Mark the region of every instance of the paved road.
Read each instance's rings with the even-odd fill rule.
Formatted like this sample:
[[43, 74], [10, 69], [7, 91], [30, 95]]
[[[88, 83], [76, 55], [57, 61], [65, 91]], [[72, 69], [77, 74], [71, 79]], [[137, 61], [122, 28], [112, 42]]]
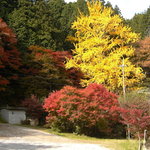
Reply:
[[6, 124], [0, 124], [0, 150], [110, 150], [108, 149], [103, 147], [95, 144], [91, 144], [79, 143], [79, 141], [71, 140], [60, 136], [54, 135], [41, 131], [40, 131], [33, 129]]

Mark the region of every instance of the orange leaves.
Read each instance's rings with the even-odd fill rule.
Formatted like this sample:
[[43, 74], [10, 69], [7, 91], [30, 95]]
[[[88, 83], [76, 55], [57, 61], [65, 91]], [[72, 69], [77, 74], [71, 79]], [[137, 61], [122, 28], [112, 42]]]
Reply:
[[142, 67], [146, 67], [150, 68], [150, 37], [146, 37], [145, 39], [138, 42], [139, 46], [136, 50], [136, 52], [135, 50], [137, 64], [141, 65]]
[[0, 35], [3, 35], [4, 40], [7, 42], [11, 43], [12, 44], [16, 44], [17, 42], [16, 36], [12, 31], [3, 20], [3, 19], [0, 18]]

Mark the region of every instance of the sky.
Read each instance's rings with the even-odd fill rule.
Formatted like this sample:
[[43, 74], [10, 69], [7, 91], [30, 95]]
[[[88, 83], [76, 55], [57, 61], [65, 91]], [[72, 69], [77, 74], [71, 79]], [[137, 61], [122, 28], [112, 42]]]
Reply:
[[[146, 11], [148, 7], [149, 9], [150, 5], [150, 0], [105, 0], [106, 2], [108, 1], [112, 4], [113, 8], [116, 4], [118, 6], [121, 11], [122, 14], [125, 19], [131, 19], [134, 15], [136, 13], [140, 13]], [[77, 0], [75, 0], [64, 0], [67, 2], [73, 2]]]

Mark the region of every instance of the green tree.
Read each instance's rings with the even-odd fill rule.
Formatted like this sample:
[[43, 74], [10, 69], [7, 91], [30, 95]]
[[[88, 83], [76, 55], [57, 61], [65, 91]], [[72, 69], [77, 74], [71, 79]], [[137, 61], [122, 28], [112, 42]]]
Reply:
[[[55, 28], [56, 32], [52, 32], [52, 38], [54, 39], [56, 46], [55, 50], [63, 50], [68, 48], [68, 47], [64, 45], [66, 45], [66, 41], [65, 40], [68, 33], [67, 31], [70, 29], [70, 26], [66, 25], [69, 23], [67, 22], [66, 21], [67, 16], [68, 18], [68, 14], [64, 14], [64, 9], [68, 8], [66, 6], [67, 4], [63, 1], [65, 0], [49, 0], [47, 4], [48, 6], [49, 11], [50, 9], [50, 15], [52, 16], [53, 24]], [[68, 20], [70, 19], [69, 17]], [[68, 13], [70, 13], [69, 11]]]
[[56, 27], [54, 27], [54, 22], [51, 15], [49, 8], [46, 1], [43, 0], [39, 1], [32, 2], [27, 0], [19, 0], [19, 4], [18, 9], [14, 10], [10, 15], [10, 19], [9, 22], [12, 28], [13, 28], [17, 35], [20, 43], [25, 47], [27, 47], [30, 45], [39, 45], [44, 47], [56, 49], [56, 43], [52, 35], [58, 32]]
[[139, 33], [140, 33], [142, 38], [144, 39], [145, 37], [150, 35], [150, 8], [148, 8], [145, 12], [137, 14], [135, 14], [135, 16], [131, 19], [126, 21], [131, 27], [132, 28], [134, 32]]
[[150, 36], [150, 8], [148, 8], [144, 16], [144, 30], [145, 28], [144, 33], [144, 37], [149, 36]]
[[115, 4], [114, 10], [115, 14], [121, 15], [122, 16], [120, 8], [116, 5]]
[[131, 20], [127, 20], [127, 22], [134, 32], [139, 33], [140, 33], [142, 37], [144, 36], [144, 32], [145, 28], [144, 25], [145, 27], [144, 22], [144, 14], [135, 14], [135, 15]]
[[1, 0], [0, 3], [0, 18], [3, 18], [7, 23], [8, 19], [8, 15], [17, 7], [18, 1], [19, 0]]
[[86, 1], [84, 0], [77, 0], [76, 6], [77, 8], [77, 12], [78, 14], [79, 10], [83, 12], [81, 13], [88, 14], [88, 10]]

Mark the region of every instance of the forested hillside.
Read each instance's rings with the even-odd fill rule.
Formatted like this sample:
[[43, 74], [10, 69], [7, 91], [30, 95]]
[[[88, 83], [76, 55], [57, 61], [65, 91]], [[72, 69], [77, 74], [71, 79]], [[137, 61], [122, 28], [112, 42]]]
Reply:
[[[0, 28], [1, 44], [1, 65], [1, 70], [0, 74], [1, 80], [0, 84], [1, 86], [1, 91], [0, 98], [2, 99], [1, 103], [16, 105], [21, 100], [33, 94], [41, 98], [47, 96], [50, 91], [61, 89], [65, 85], [81, 86], [80, 81], [86, 78], [81, 68], [75, 69], [77, 67], [67, 70], [65, 67], [66, 58], [71, 59], [73, 50], [77, 42], [74, 37], [76, 32], [76, 28], [71, 28], [72, 24], [82, 12], [85, 16], [89, 14], [87, 4], [85, 0], [79, 0], [76, 2], [67, 3], [63, 0], [32, 0], [34, 1], [26, 0], [1, 0], [0, 5], [0, 10], [1, 24]], [[133, 46], [136, 47], [135, 56], [131, 59], [135, 64], [142, 67], [146, 76], [149, 77], [149, 45], [150, 21], [150, 9], [141, 14], [136, 14], [131, 20], [124, 20], [118, 7], [116, 6], [113, 10], [112, 15], [118, 14], [132, 29], [135, 32], [140, 34], [141, 39]], [[102, 1], [103, 6], [112, 8], [111, 3], [107, 3], [103, 0]], [[144, 84], [148, 87], [149, 82], [147, 77]], [[13, 63], [18, 61], [18, 66], [14, 68]], [[111, 78], [111, 86], [115, 84]], [[116, 77], [116, 82], [121, 82], [121, 80], [119, 81]], [[71, 41], [70, 38], [74, 38]]]
[[149, 88], [150, 78], [150, 8], [142, 14], [136, 14], [131, 20], [125, 20], [122, 15], [118, 7], [113, 8], [111, 3], [107, 3], [103, 0], [78, 0], [74, 2], [67, 3], [63, 0], [1, 0], [0, 3], [0, 107], [5, 106], [22, 106], [26, 107], [28, 117], [35, 119], [45, 119], [46, 114], [47, 127], [54, 128], [59, 131], [68, 132], [74, 132], [78, 134], [83, 134], [95, 136], [102, 136], [121, 137], [125, 136], [125, 130], [131, 130], [133, 137], [143, 137], [143, 131], [150, 129], [149, 97], [143, 93], [140, 95], [141, 90]]
[[[64, 64], [66, 57], [71, 58], [71, 49], [75, 48], [71, 42], [67, 40], [67, 37], [75, 35], [75, 30], [71, 29], [72, 22], [76, 19], [80, 11], [84, 12], [84, 14], [88, 14], [87, 4], [85, 0], [78, 0], [77, 2], [73, 2], [67, 3], [63, 0], [47, 0], [49, 1], [41, 0], [0, 0], [0, 13], [1, 23], [0, 27], [1, 45], [1, 56], [3, 57], [0, 61], [2, 65], [0, 73], [1, 80], [0, 84], [1, 86], [0, 93], [1, 104], [17, 105], [21, 100], [33, 94], [41, 98], [47, 96], [49, 92], [55, 90], [59, 89], [65, 85], [70, 85], [79, 86], [80, 79], [82, 75], [81, 71], [73, 69], [66, 70]], [[17, 68], [12, 66], [14, 61], [18, 62]], [[114, 14], [120, 13], [118, 8], [116, 6]], [[103, 5], [108, 5], [106, 6], [112, 7], [110, 3], [106, 4], [103, 0]], [[15, 49], [11, 55], [11, 58], [9, 53], [11, 53], [10, 48], [11, 50]], [[13, 67], [12, 69], [9, 67]]]
[[133, 18], [129, 20], [127, 20], [127, 22], [136, 33], [140, 33], [141, 34], [141, 38], [146, 38], [144, 37], [150, 36], [150, 9], [149, 7], [146, 11], [142, 10], [145, 12], [141, 13], [135, 14]]
[[149, 87], [150, 79], [150, 7], [146, 10], [142, 12], [144, 13], [135, 14], [133, 18], [129, 20], [126, 20], [128, 25], [131, 26], [132, 30], [135, 32], [140, 34], [141, 40], [140, 39], [136, 46], [135, 56], [136, 56], [134, 60], [136, 64], [140, 65], [143, 69], [145, 74], [146, 74], [146, 77], [144, 81], [144, 85], [148, 87]]

